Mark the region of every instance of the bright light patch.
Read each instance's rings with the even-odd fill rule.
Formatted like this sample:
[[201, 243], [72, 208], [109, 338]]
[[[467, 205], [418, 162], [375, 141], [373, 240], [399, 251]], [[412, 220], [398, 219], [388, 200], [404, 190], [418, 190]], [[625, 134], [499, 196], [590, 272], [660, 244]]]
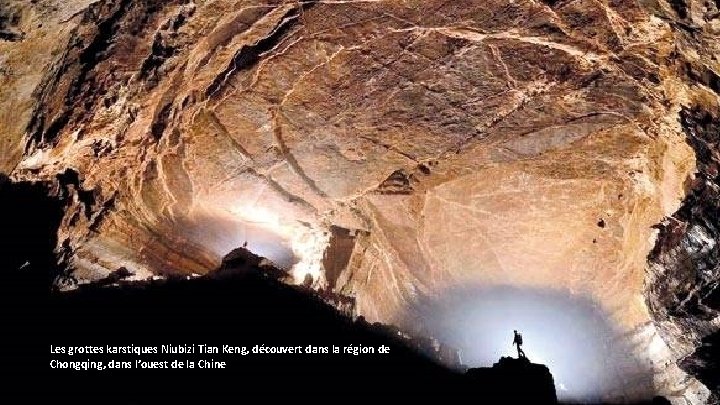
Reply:
[[233, 213], [243, 221], [265, 226], [273, 229], [281, 234], [282, 228], [279, 217], [275, 212], [254, 206], [241, 206], [234, 209]]
[[503, 356], [517, 357], [517, 352], [512, 343], [514, 329], [522, 333], [524, 342], [523, 349], [531, 361], [547, 365], [555, 380], [558, 397], [563, 400], [588, 401], [601, 401], [627, 395], [652, 396], [654, 392], [652, 373], [643, 362], [637, 360], [624, 335], [614, 329], [603, 312], [591, 301], [565, 292], [527, 289], [497, 286], [493, 288], [471, 288], [448, 290], [438, 301], [425, 303], [421, 315], [426, 321], [429, 334], [459, 349], [464, 362], [471, 367], [489, 367]]
[[[233, 209], [233, 214], [243, 222], [249, 223], [266, 231], [277, 235], [288, 241], [294, 257], [294, 262], [290, 269], [294, 282], [298, 284], [303, 283], [309, 274], [315, 284], [324, 282], [322, 267], [322, 260], [325, 249], [329, 242], [329, 232], [321, 229], [316, 229], [294, 221], [284, 222], [276, 212], [255, 206], [240, 206]], [[247, 237], [248, 249], [257, 254], [263, 255], [259, 245], [252, 237]], [[238, 242], [237, 245], [241, 245], [245, 242]], [[272, 260], [271, 256], [266, 256]]]
[[292, 267], [292, 273], [296, 283], [302, 283], [309, 274], [315, 282], [324, 281], [322, 270], [322, 260], [325, 249], [329, 242], [329, 232], [308, 229], [304, 232], [299, 232], [292, 240], [292, 246], [295, 256], [300, 260]]

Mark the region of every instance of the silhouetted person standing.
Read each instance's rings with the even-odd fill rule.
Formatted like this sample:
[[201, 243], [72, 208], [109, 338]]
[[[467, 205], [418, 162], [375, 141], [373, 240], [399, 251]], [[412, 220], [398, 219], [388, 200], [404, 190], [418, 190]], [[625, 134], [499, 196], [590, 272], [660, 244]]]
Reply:
[[515, 330], [514, 331], [514, 336], [513, 345], [517, 345], [518, 357], [519, 358], [526, 358], [525, 352], [523, 351], [521, 347], [523, 343], [522, 335]]

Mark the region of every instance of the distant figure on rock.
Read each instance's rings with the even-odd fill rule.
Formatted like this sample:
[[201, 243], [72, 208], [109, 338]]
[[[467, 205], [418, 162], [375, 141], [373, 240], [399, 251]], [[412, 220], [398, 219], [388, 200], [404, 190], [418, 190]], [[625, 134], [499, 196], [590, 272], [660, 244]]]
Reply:
[[309, 273], [307, 273], [304, 278], [303, 281], [303, 285], [308, 288], [310, 288], [312, 285], [314, 281], [314, 280], [313, 276]]
[[519, 358], [526, 358], [525, 352], [523, 351], [521, 347], [523, 343], [522, 335], [516, 330], [514, 330], [514, 336], [513, 345], [517, 345], [518, 357]]

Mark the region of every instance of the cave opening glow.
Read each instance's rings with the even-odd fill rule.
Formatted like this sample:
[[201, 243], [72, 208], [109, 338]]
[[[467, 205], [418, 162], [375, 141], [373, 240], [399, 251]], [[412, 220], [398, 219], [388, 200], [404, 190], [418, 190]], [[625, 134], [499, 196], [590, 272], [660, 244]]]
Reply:
[[554, 377], [558, 398], [564, 401], [593, 402], [626, 397], [629, 391], [638, 392], [638, 388], [652, 391], [652, 374], [634, 357], [630, 346], [596, 303], [589, 299], [563, 291], [500, 286], [496, 287], [457, 288], [448, 290], [438, 299], [422, 302], [420, 311], [427, 328], [425, 332], [460, 350], [462, 362], [469, 367], [489, 367], [503, 356], [517, 357], [517, 352], [512, 343], [515, 328], [522, 333], [524, 340], [523, 349], [532, 362], [547, 365]]
[[322, 270], [322, 258], [329, 241], [330, 235], [328, 231], [305, 222], [288, 219], [274, 211], [251, 204], [240, 204], [229, 210], [223, 209], [197, 209], [192, 217], [176, 220], [176, 224], [181, 228], [188, 239], [209, 250], [219, 258], [238, 247], [244, 247], [253, 253], [270, 260], [278, 267], [287, 270], [296, 284], [301, 284], [306, 280], [307, 274], [311, 276], [313, 281], [321, 285], [325, 282]]

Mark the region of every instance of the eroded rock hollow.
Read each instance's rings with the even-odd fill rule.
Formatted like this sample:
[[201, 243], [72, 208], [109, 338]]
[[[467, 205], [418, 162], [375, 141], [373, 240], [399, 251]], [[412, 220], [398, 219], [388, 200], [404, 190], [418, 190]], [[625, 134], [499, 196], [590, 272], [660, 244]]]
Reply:
[[218, 266], [221, 257], [240, 245], [291, 270], [293, 279], [354, 298], [357, 314], [419, 332], [427, 328], [423, 302], [439, 300], [455, 289], [507, 287], [543, 291], [592, 302], [609, 326], [605, 345], [625, 347], [630, 356], [608, 356], [605, 366], [617, 381], [598, 394], [605, 400], [636, 400], [662, 394], [677, 403], [705, 403], [715, 388], [706, 377], [708, 364], [693, 353], [702, 340], [718, 332], [718, 121], [720, 4], [690, 0], [579, 0], [405, 1], [401, 0], [261, 1], [0, 0], [0, 169], [16, 180], [46, 182], [69, 201], [58, 235], [58, 249], [68, 269], [56, 282], [64, 288], [101, 279], [121, 267], [138, 279], [181, 272], [202, 274]]

